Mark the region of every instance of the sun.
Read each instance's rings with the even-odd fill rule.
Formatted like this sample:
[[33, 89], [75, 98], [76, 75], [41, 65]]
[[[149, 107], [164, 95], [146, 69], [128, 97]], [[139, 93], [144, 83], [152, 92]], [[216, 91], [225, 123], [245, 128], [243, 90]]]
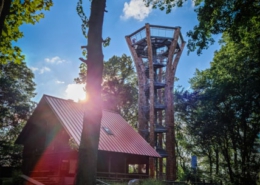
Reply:
[[66, 98], [69, 99], [70, 99], [76, 102], [81, 101], [87, 100], [87, 96], [85, 91], [84, 90], [85, 85], [83, 84], [69, 84], [67, 87], [66, 92], [65, 90], [66, 94]]

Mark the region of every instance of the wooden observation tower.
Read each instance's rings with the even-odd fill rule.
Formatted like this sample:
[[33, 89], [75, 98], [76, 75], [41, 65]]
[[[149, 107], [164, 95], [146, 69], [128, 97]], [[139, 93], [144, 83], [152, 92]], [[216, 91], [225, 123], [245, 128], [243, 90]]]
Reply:
[[[180, 31], [180, 27], [170, 27], [146, 24], [146, 25], [128, 36], [126, 36], [126, 40], [134, 60], [138, 77], [139, 96], [138, 99], [138, 128], [139, 132], [162, 157], [158, 160], [150, 159], [150, 176], [154, 177], [155, 170], [157, 178], [163, 178], [163, 175], [166, 171], [166, 180], [176, 180], [176, 164], [175, 145], [174, 118], [173, 95], [173, 91], [176, 68], [185, 45], [185, 41], [184, 41]], [[163, 167], [166, 160], [166, 168]]]

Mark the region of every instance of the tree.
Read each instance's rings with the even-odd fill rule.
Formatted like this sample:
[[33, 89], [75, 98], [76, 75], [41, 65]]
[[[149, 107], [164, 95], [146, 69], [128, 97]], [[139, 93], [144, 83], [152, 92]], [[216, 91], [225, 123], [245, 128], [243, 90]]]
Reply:
[[255, 176], [259, 170], [260, 160], [255, 145], [257, 142], [260, 131], [260, 89], [258, 84], [260, 84], [260, 74], [259, 51], [251, 50], [256, 42], [248, 43], [238, 43], [231, 40], [231, 38], [224, 34], [222, 48], [216, 53], [209, 69], [202, 71], [197, 70], [195, 75], [191, 80], [193, 92], [185, 92], [181, 97], [180, 110], [183, 120], [185, 120], [188, 133], [192, 138], [191, 142], [193, 146], [192, 152], [203, 158], [205, 162], [204, 167], [209, 173], [208, 178], [221, 179], [236, 185], [255, 184]]
[[[232, 184], [245, 184], [254, 183], [252, 179], [256, 170], [254, 161], [257, 160], [253, 146], [256, 141], [258, 131], [258, 106], [259, 88], [255, 86], [259, 81], [259, 50], [255, 49], [260, 47], [259, 34], [260, 36], [260, 5], [259, 1], [246, 1], [238, 0], [226, 1], [222, 0], [218, 1], [208, 1], [194, 0], [195, 10], [199, 23], [195, 26], [193, 30], [186, 33], [190, 38], [187, 46], [190, 52], [197, 50], [198, 55], [202, 53], [202, 50], [206, 49], [214, 42], [213, 35], [222, 34], [225, 40], [219, 40], [223, 45], [222, 49], [216, 53], [214, 60], [210, 69], [203, 71], [197, 71], [195, 76], [192, 80], [193, 92], [184, 92], [179, 105], [185, 114], [180, 115], [187, 123], [186, 128], [192, 136], [190, 142], [193, 146], [192, 151], [189, 145], [185, 146], [191, 151], [203, 157], [210, 172], [209, 176], [221, 177], [225, 180], [225, 174]], [[148, 6], [153, 4], [153, 8], [158, 8], [169, 13], [174, 6], [182, 6], [185, 1], [181, 0], [158, 1], [148, 0], [144, 0]], [[256, 130], [252, 130], [252, 126], [256, 126]]]
[[137, 114], [137, 101], [138, 95], [137, 82], [137, 78], [136, 74], [134, 70], [133, 63], [130, 57], [124, 54], [120, 57], [114, 56], [108, 60], [110, 61], [104, 63], [104, 80], [102, 86], [102, 92], [104, 103], [105, 108], [115, 111], [119, 113], [130, 123], [134, 126], [136, 122]]
[[[121, 114], [130, 124], [134, 126], [136, 122], [137, 112], [137, 95], [138, 97], [137, 88], [137, 79], [136, 74], [132, 65], [132, 61], [130, 57], [123, 54], [121, 57], [115, 56], [104, 62], [104, 69], [103, 76], [102, 91], [101, 93], [103, 101], [103, 108], [117, 112]], [[80, 66], [80, 70], [79, 77], [75, 79], [76, 83], [86, 83], [86, 78], [87, 72], [86, 74], [87, 67], [84, 62]]]
[[[240, 0], [232, 0], [228, 1], [222, 0], [215, 1], [199, 0], [194, 0], [195, 10], [199, 23], [199, 24], [195, 26], [193, 30], [189, 31], [187, 34], [189, 38], [187, 46], [189, 51], [193, 51], [197, 50], [197, 54], [201, 54], [203, 49], [207, 49], [210, 45], [214, 43], [214, 39], [211, 37], [214, 35], [226, 33], [231, 37], [231, 39], [237, 42], [243, 42], [247, 36], [251, 40], [256, 37], [259, 39], [259, 24], [255, 24], [260, 22], [260, 4], [259, 0], [246, 0], [248, 1]], [[173, 0], [165, 1], [143, 0], [148, 6], [151, 5], [155, 8], [158, 8], [162, 10], [166, 10], [166, 13], [169, 13], [176, 6], [181, 7], [186, 0]]]
[[17, 0], [1, 0], [0, 7], [0, 63], [4, 63], [10, 61], [17, 62], [21, 62], [25, 59], [21, 52], [20, 48], [14, 45], [13, 41], [17, 41], [19, 39], [23, 37], [23, 33], [19, 29], [20, 26], [25, 23], [34, 24], [44, 17], [43, 11], [49, 10], [52, 5], [53, 5], [52, 0], [23, 0], [25, 1]]
[[30, 101], [35, 95], [34, 91], [35, 89], [35, 84], [33, 81], [34, 75], [31, 70], [27, 67], [25, 63], [23, 62], [19, 64], [12, 62], [8, 62], [4, 64], [0, 64], [1, 71], [0, 72], [0, 85], [1, 83], [0, 92], [0, 152], [1, 156], [0, 164], [5, 165], [19, 165], [21, 157], [21, 151], [18, 146], [14, 146], [14, 142], [25, 123], [31, 112], [34, 107], [34, 102]]
[[[91, 0], [91, 10], [90, 17], [87, 23], [89, 28], [87, 38], [88, 38], [87, 53], [87, 60], [82, 59], [87, 65], [87, 76], [86, 81], [89, 99], [85, 104], [85, 108], [83, 122], [83, 127], [82, 131], [80, 144], [79, 149], [79, 155], [77, 171], [76, 179], [75, 184], [80, 185], [94, 185], [96, 180], [97, 162], [97, 156], [99, 140], [100, 128], [102, 115], [101, 96], [101, 88], [103, 68], [103, 59], [102, 46], [103, 42], [102, 35], [103, 21], [106, 3], [106, 0]], [[81, 9], [78, 9], [78, 13], [80, 14]], [[78, 4], [81, 5], [82, 1]]]

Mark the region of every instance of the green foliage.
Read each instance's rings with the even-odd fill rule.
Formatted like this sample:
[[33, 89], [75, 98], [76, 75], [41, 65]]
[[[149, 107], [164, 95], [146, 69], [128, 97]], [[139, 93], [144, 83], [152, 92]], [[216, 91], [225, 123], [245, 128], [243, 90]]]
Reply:
[[0, 64], [1, 71], [0, 72], [0, 81], [1, 85], [0, 92], [0, 128], [6, 128], [10, 126], [16, 127], [21, 121], [27, 119], [32, 109], [33, 103], [30, 99], [35, 96], [34, 89], [35, 91], [35, 84], [33, 81], [34, 75], [31, 70], [27, 67], [25, 63], [17, 64], [13, 62], [9, 62], [4, 64]]
[[12, 183], [12, 179], [4, 179], [3, 181], [3, 185], [14, 185]]
[[17, 170], [15, 170], [12, 175], [12, 185], [18, 185], [23, 183], [23, 179], [19, 176], [22, 175], [22, 172]]
[[88, 21], [89, 21], [84, 11], [82, 4], [83, 4], [82, 0], [78, 0], [76, 10], [78, 14], [81, 19], [82, 23], [81, 28], [82, 28], [82, 32], [85, 38], [87, 38], [87, 31], [86, 31], [88, 27]]
[[190, 80], [193, 91], [189, 92], [181, 92], [180, 96], [176, 96], [178, 115], [185, 123], [183, 127], [189, 136], [189, 145], [185, 146], [188, 150], [199, 157], [201, 169], [204, 173], [204, 177], [217, 180], [221, 179], [236, 185], [243, 184], [255, 184], [255, 175], [260, 169], [260, 160], [256, 145], [260, 131], [260, 85], [260, 71], [259, 50], [253, 49], [258, 41], [242, 43], [238, 43], [231, 40], [231, 38], [224, 34], [223, 41], [223, 45], [220, 51], [216, 52], [212, 63], [210, 69], [202, 71], [197, 70], [195, 76]]
[[2, 184], [5, 185], [19, 185], [23, 184], [23, 179], [19, 176], [22, 175], [21, 171], [15, 170], [14, 170], [12, 174], [12, 178], [7, 178], [3, 179]]
[[[238, 0], [226, 1], [223, 0], [219, 1], [203, 1], [197, 5], [196, 11], [198, 16], [199, 25], [195, 26], [193, 31], [189, 31], [187, 35], [191, 38], [188, 42], [188, 46], [189, 50], [193, 51], [197, 49], [197, 53], [200, 54], [203, 49], [207, 49], [210, 44], [214, 43], [214, 40], [212, 39], [212, 35], [215, 34], [225, 33], [229, 35], [232, 40], [236, 42], [243, 42], [244, 39], [250, 35], [252, 36], [254, 35], [259, 38], [260, 6], [259, 2], [253, 1], [248, 1]], [[258, 24], [254, 23], [258, 22]]]
[[7, 166], [16, 167], [20, 167], [22, 159], [22, 146], [15, 145], [13, 142], [14, 141], [6, 141], [0, 140], [0, 166]]
[[[214, 38], [213, 40], [212, 35], [226, 33], [236, 42], [243, 42], [245, 37], [249, 37], [254, 38], [259, 40], [260, 5], [259, 0], [255, 1], [250, 0], [246, 1], [242, 0], [234, 0], [226, 1], [227, 0], [210, 1], [196, 0], [192, 2], [195, 4], [195, 10], [199, 24], [195, 26], [193, 30], [189, 31], [187, 34], [189, 38], [187, 46], [189, 51], [193, 51], [197, 50], [197, 54], [201, 54], [203, 49], [207, 49], [210, 45], [214, 43]], [[158, 8], [167, 12], [165, 13], [169, 13], [173, 7], [178, 6], [182, 6], [186, 0], [172, 0], [162, 1], [144, 0], [147, 5], [152, 4], [154, 8]]]
[[[140, 181], [140, 185], [164, 185], [166, 184], [162, 182], [162, 181], [154, 179], [145, 179]], [[110, 185], [125, 185], [128, 183], [113, 183]]]
[[77, 151], [79, 151], [79, 147], [74, 139], [75, 138], [70, 137], [72, 138], [70, 138], [68, 143], [71, 149]]
[[105, 47], [109, 46], [111, 39], [112, 38], [108, 37], [104, 40], [103, 41], [103, 46]]
[[148, 180], [144, 180], [141, 184], [142, 185], [163, 185], [165, 184], [161, 181], [153, 179], [146, 179]]
[[20, 163], [21, 155], [20, 150], [22, 149], [18, 146], [14, 146], [14, 142], [20, 132], [33, 108], [35, 103], [30, 100], [35, 96], [34, 89], [35, 91], [35, 84], [33, 81], [34, 76], [31, 70], [27, 67], [25, 63], [23, 62], [19, 64], [12, 62], [8, 62], [0, 65], [1, 70], [0, 73], [0, 85], [1, 83], [0, 92], [0, 156], [0, 163], [3, 165], [10, 165], [14, 166], [19, 165], [16, 163]]
[[158, 8], [163, 11], [164, 11], [165, 9], [166, 13], [170, 13], [172, 9], [173, 8], [177, 6], [178, 7], [182, 7], [180, 6], [184, 5], [182, 4], [188, 0], [169, 0], [165, 1], [159, 0], [160, 1], [148, 0], [143, 0], [146, 4], [146, 6], [148, 6], [152, 5], [153, 8]]
[[[124, 54], [120, 57], [114, 56], [104, 63], [103, 79], [102, 88], [103, 108], [117, 112], [121, 114], [130, 124], [134, 125], [136, 120], [137, 112], [137, 99], [138, 95], [137, 88], [137, 80], [136, 74], [133, 67], [131, 58]], [[86, 75], [87, 67], [85, 63], [80, 64], [80, 70], [79, 77], [75, 79], [76, 83], [86, 83]]]
[[[87, 34], [87, 30], [89, 26], [89, 20], [84, 11], [83, 5], [83, 1], [82, 0], [78, 0], [76, 8], [76, 10], [82, 22], [81, 27], [82, 33], [85, 38], [88, 38]], [[105, 47], [109, 46], [111, 39], [110, 37], [105, 38], [107, 39], [103, 39], [103, 46]], [[87, 58], [87, 53], [85, 49], [83, 52], [83, 56], [86, 56]], [[104, 11], [106, 11], [105, 9]]]
[[9, 12], [6, 16], [4, 23], [3, 30], [1, 30], [0, 39], [0, 63], [2, 64], [11, 61], [18, 63], [23, 62], [24, 58], [19, 47], [15, 46], [13, 41], [17, 41], [19, 39], [23, 37], [23, 33], [18, 29], [23, 23], [34, 24], [44, 17], [43, 11], [49, 10], [52, 5], [53, 5], [52, 0], [27, 0], [23, 1], [17, 0], [12, 0]]

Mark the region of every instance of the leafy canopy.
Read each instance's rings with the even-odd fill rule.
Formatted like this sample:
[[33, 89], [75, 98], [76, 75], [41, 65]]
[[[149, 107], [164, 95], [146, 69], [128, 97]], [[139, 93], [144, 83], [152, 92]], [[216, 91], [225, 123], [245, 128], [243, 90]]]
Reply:
[[21, 62], [20, 64], [12, 62], [7, 62], [0, 65], [0, 85], [1, 83], [0, 92], [0, 151], [1, 155], [0, 159], [0, 164], [5, 165], [15, 164], [19, 163], [21, 155], [21, 150], [18, 146], [14, 146], [14, 142], [20, 132], [33, 108], [35, 103], [30, 100], [35, 96], [34, 89], [35, 91], [35, 84], [33, 81], [34, 75], [24, 62]]
[[258, 135], [260, 132], [260, 86], [260, 71], [259, 50], [251, 50], [252, 46], [254, 46], [256, 41], [252, 43], [237, 43], [225, 34], [222, 41], [223, 45], [220, 51], [216, 52], [210, 68], [203, 71], [197, 70], [195, 75], [190, 81], [193, 91], [180, 93], [181, 95], [177, 96], [179, 104], [176, 105], [180, 111], [179, 115], [186, 124], [185, 127], [187, 135], [191, 136], [190, 141], [191, 146], [187, 146], [189, 150], [204, 159], [204, 167], [210, 171], [211, 178], [213, 177], [221, 179], [225, 179], [233, 184], [254, 184], [254, 177], [259, 170], [260, 160], [256, 146], [259, 141]]
[[6, 13], [6, 15], [2, 29], [0, 35], [0, 63], [2, 64], [11, 61], [21, 63], [24, 59], [24, 55], [22, 55], [22, 51], [19, 47], [15, 46], [14, 42], [23, 37], [23, 33], [21, 32], [19, 28], [22, 24], [26, 23], [30, 24], [34, 24], [44, 17], [44, 11], [49, 10], [53, 4], [52, 0], [23, 0], [25, 1], [17, 0], [12, 0], [10, 7], [6, 7], [9, 11], [5, 12], [1, 12], [1, 16], [5, 16], [2, 14]]
[[[195, 9], [194, 9], [197, 14], [197, 18], [199, 22], [193, 29], [186, 34], [189, 38], [187, 46], [190, 51], [197, 51], [197, 54], [201, 54], [203, 49], [207, 49], [210, 45], [214, 43], [213, 35], [221, 34], [226, 33], [230, 36], [233, 41], [239, 42], [243, 41], [247, 37], [252, 37], [257, 39], [259, 44], [260, 39], [259, 35], [260, 25], [259, 26], [260, 18], [260, 0], [228, 0], [230, 1], [222, 0], [215, 1], [203, 0], [194, 0]], [[188, 0], [169, 0], [165, 1], [161, 0], [157, 1], [153, 0], [143, 0], [148, 6], [151, 5], [155, 8], [158, 8], [167, 12], [165, 13], [170, 13], [172, 9], [176, 6], [180, 7]]]
[[[103, 79], [102, 88], [103, 108], [111, 110], [120, 113], [129, 123], [134, 124], [136, 119], [137, 111], [137, 79], [136, 74], [132, 65], [132, 61], [130, 57], [124, 54], [120, 57], [114, 56], [104, 63]], [[76, 83], [86, 83], [86, 75], [87, 67], [85, 63], [80, 64], [80, 70], [79, 77], [75, 79]], [[87, 87], [85, 91], [88, 91]]]

